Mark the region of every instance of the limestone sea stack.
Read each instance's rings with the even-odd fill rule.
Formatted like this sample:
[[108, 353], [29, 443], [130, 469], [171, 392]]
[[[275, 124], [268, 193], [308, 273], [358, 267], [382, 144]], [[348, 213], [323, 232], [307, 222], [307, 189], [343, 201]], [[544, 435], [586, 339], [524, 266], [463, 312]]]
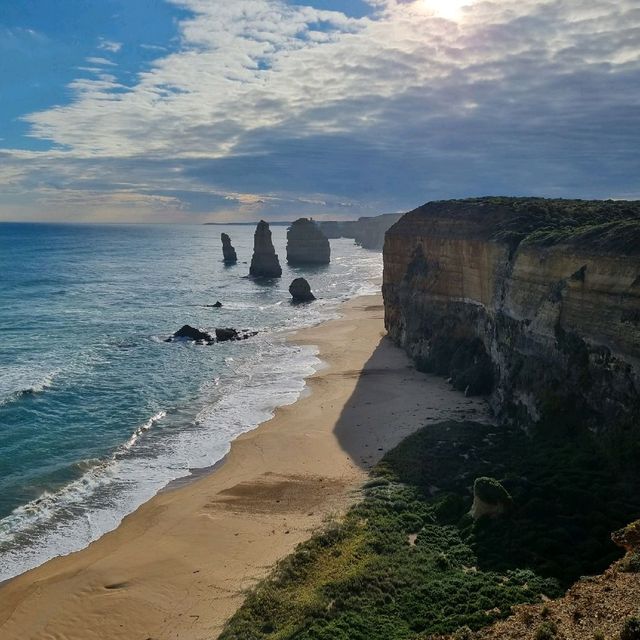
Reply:
[[225, 264], [230, 265], [237, 263], [237, 255], [235, 250], [231, 243], [231, 240], [229, 235], [225, 233], [221, 233], [221, 238], [223, 250], [223, 259]]
[[257, 226], [254, 237], [254, 250], [250, 268], [250, 275], [254, 277], [277, 278], [282, 276], [282, 270], [272, 242], [272, 235], [268, 224], [264, 221], [260, 221]]
[[320, 228], [313, 220], [305, 218], [301, 218], [293, 222], [287, 233], [287, 263], [293, 266], [297, 266], [327, 264], [330, 262], [330, 247], [329, 240]]
[[294, 303], [302, 303], [314, 301], [316, 299], [312, 292], [309, 284], [307, 280], [303, 278], [297, 278], [290, 284], [289, 291], [292, 297]]

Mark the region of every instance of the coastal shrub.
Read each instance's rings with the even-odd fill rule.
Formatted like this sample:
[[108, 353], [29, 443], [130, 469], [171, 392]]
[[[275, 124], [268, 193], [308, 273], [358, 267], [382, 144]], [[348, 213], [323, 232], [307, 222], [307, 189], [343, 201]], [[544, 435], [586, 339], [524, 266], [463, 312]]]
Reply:
[[509, 505], [512, 500], [509, 494], [498, 480], [490, 477], [480, 477], [475, 480], [474, 485], [474, 495], [484, 502], [492, 505], [503, 504]]
[[552, 622], [544, 622], [538, 626], [535, 632], [534, 636], [534, 640], [554, 640], [557, 636], [557, 626]]
[[[433, 424], [414, 434], [385, 455], [365, 487], [362, 501], [351, 508], [344, 520], [313, 536], [280, 564], [271, 577], [255, 588], [224, 630], [221, 640], [411, 640], [452, 633], [466, 626], [473, 632], [511, 613], [513, 605], [540, 602], [542, 596], [555, 597], [580, 576], [600, 572], [623, 554], [611, 542], [609, 533], [640, 517], [640, 507], [630, 484], [621, 483], [591, 439], [583, 434], [541, 429], [532, 437], [518, 431], [470, 422]], [[475, 479], [489, 479], [479, 488], [493, 500], [505, 497], [493, 478], [501, 477], [500, 487], [514, 501], [507, 518], [472, 520], [467, 514], [471, 506]], [[539, 632], [553, 632], [552, 621]]]
[[640, 618], [636, 617], [632, 617], [626, 619], [623, 625], [622, 629], [620, 633], [620, 640], [640, 640]]
[[630, 573], [640, 573], [640, 553], [634, 552], [627, 555], [624, 559], [621, 565], [622, 572]]

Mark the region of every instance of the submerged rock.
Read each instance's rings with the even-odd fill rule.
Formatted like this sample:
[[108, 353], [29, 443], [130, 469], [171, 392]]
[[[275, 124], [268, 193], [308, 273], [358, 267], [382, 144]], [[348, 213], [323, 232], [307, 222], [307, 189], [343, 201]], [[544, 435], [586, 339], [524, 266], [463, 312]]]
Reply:
[[237, 263], [237, 256], [236, 252], [234, 248], [231, 244], [231, 240], [229, 235], [225, 233], [221, 233], [221, 238], [223, 249], [223, 259], [225, 264], [230, 265]]
[[282, 276], [282, 270], [272, 242], [272, 235], [268, 224], [264, 221], [260, 221], [257, 226], [254, 237], [254, 250], [250, 268], [250, 275], [254, 277], [276, 278]]
[[328, 264], [330, 261], [330, 244], [328, 239], [321, 229], [313, 220], [305, 218], [301, 218], [293, 222], [287, 233], [287, 262], [291, 265], [301, 265]]
[[310, 302], [316, 300], [316, 299], [312, 292], [309, 284], [307, 280], [303, 278], [297, 278], [290, 284], [289, 291], [293, 299], [294, 303]]

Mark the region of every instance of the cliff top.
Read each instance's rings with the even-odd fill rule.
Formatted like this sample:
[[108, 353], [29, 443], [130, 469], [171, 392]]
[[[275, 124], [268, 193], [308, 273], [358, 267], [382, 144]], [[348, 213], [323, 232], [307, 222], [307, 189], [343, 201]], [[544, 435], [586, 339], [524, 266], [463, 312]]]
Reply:
[[556, 245], [571, 245], [598, 252], [613, 252], [630, 255], [640, 255], [640, 201], [584, 200], [496, 197], [476, 198], [430, 202], [408, 213], [389, 230], [389, 234], [402, 235], [415, 232], [414, 224], [420, 224], [427, 233], [460, 237], [473, 237], [507, 244], [514, 249], [521, 245], [551, 246]]

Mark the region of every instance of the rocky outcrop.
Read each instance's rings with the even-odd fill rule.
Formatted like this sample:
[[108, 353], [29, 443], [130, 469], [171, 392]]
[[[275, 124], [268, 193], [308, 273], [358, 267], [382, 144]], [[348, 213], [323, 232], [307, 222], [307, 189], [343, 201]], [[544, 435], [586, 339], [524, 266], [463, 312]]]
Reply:
[[301, 218], [292, 223], [287, 232], [287, 263], [293, 266], [297, 266], [327, 264], [330, 262], [330, 247], [329, 240], [318, 226], [313, 220], [306, 218]]
[[221, 233], [221, 238], [223, 249], [223, 260], [226, 265], [232, 265], [237, 263], [237, 255], [235, 250], [231, 243], [231, 240], [228, 234], [224, 233]]
[[382, 251], [386, 231], [401, 218], [402, 213], [396, 213], [370, 217], [362, 217], [355, 221], [334, 221], [318, 222], [320, 228], [328, 238], [353, 238], [356, 244], [366, 249]]
[[493, 518], [498, 517], [504, 514], [511, 508], [512, 502], [511, 496], [504, 488], [500, 482], [492, 478], [484, 477], [476, 479], [474, 483], [474, 498], [470, 513], [474, 521], [483, 517], [489, 517]]
[[232, 328], [216, 328], [213, 334], [185, 324], [182, 328], [177, 331], [169, 338], [164, 342], [173, 342], [180, 339], [197, 342], [197, 343], [211, 345], [217, 342], [238, 341], [245, 340], [258, 334], [257, 332], [246, 330], [239, 331]]
[[316, 299], [311, 290], [311, 288], [307, 280], [303, 278], [297, 278], [290, 284], [289, 291], [292, 297], [292, 301], [295, 303], [302, 303], [314, 301]]
[[250, 275], [254, 277], [275, 278], [281, 277], [282, 271], [279, 261], [272, 242], [272, 235], [268, 223], [261, 221], [257, 225], [254, 237], [254, 250], [250, 268]]
[[637, 449], [640, 411], [640, 203], [490, 198], [430, 203], [407, 214], [387, 232], [384, 253], [384, 277], [385, 321], [390, 337], [406, 349], [421, 369], [449, 376], [457, 387], [472, 393], [487, 393], [499, 418], [526, 426], [544, 421], [585, 426], [602, 435], [611, 436], [622, 450]]

